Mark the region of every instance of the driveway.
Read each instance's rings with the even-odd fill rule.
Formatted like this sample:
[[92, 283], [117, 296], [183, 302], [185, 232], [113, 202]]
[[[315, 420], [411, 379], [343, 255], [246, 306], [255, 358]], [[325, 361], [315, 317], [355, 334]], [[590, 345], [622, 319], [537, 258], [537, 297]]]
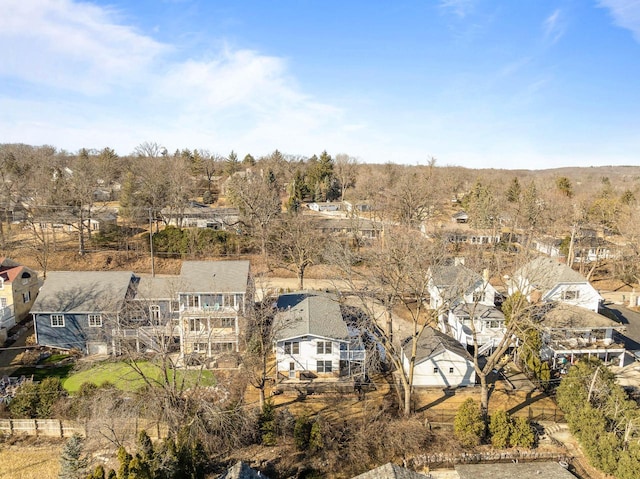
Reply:
[[625, 326], [626, 330], [624, 333], [616, 333], [614, 340], [623, 342], [627, 351], [640, 351], [640, 313], [631, 310], [620, 304], [614, 303], [606, 303], [602, 306], [606, 316], [614, 318], [623, 325]]
[[33, 334], [33, 324], [31, 321], [28, 326], [20, 331], [22, 332], [15, 342], [6, 347], [0, 348], [0, 377], [7, 375], [7, 376], [11, 376], [13, 372], [21, 366], [16, 358], [27, 349], [26, 342], [27, 337]]

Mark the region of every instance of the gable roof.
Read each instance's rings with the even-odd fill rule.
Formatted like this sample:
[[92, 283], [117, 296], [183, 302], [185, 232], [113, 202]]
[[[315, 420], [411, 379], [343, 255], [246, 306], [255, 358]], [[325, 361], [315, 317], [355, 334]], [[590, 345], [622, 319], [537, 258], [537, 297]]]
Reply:
[[278, 310], [275, 318], [276, 340], [291, 338], [308, 335], [318, 336], [336, 339], [347, 339], [349, 335], [348, 329], [341, 312], [340, 306], [335, 296], [319, 292], [301, 291], [281, 295], [278, 299], [276, 306]]
[[32, 313], [74, 313], [109, 312], [117, 311], [121, 308], [133, 277], [133, 273], [129, 271], [122, 272], [116, 271], [81, 271], [77, 272], [64, 271], [60, 272], [49, 272], [45, 281], [31, 310]]
[[514, 279], [519, 278], [525, 279], [534, 287], [544, 292], [549, 290], [559, 283], [588, 283], [587, 279], [568, 266], [548, 257], [538, 257], [533, 260], [516, 271], [514, 275]]
[[180, 292], [209, 292], [232, 293], [242, 293], [246, 292], [249, 278], [249, 261], [242, 260], [240, 261], [184, 261], [182, 265], [180, 276]]
[[142, 300], [169, 300], [176, 299], [177, 295], [180, 290], [180, 277], [175, 275], [169, 275], [165, 276], [146, 274], [136, 274], [137, 285], [135, 298]]
[[388, 463], [384, 465], [354, 477], [351, 479], [425, 479], [427, 476], [396, 465], [391, 463]]
[[445, 301], [454, 300], [474, 289], [480, 283], [481, 285], [483, 280], [481, 275], [461, 264], [450, 264], [446, 265], [437, 265], [430, 268], [431, 280]]
[[[449, 351], [470, 360], [472, 359], [470, 355], [463, 345], [455, 339], [431, 327], [427, 326], [418, 340], [418, 344], [416, 352], [416, 363], [424, 361], [445, 351]], [[406, 356], [410, 356], [412, 344], [411, 336], [403, 341], [402, 346]]]

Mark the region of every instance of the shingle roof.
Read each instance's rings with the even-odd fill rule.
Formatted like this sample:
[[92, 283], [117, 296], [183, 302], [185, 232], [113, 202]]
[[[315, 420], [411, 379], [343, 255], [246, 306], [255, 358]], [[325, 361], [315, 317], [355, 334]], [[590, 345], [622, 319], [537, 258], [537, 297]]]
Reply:
[[341, 312], [340, 306], [335, 296], [318, 292], [302, 291], [281, 295], [278, 300], [276, 306], [278, 310], [275, 320], [277, 331], [275, 339], [279, 340], [307, 335], [311, 335], [337, 339], [348, 339], [349, 335], [348, 329]]
[[76, 272], [64, 271], [62, 272], [49, 272], [45, 281], [31, 310], [35, 313], [46, 313], [65, 312], [88, 313], [102, 311], [118, 311], [125, 299], [133, 274], [132, 272], [104, 271], [97, 272], [91, 271], [82, 271]]
[[558, 283], [588, 283], [587, 279], [566, 265], [548, 257], [538, 257], [522, 267], [515, 272], [514, 278], [526, 278], [532, 286], [544, 292], [548, 291]]
[[[458, 355], [468, 359], [472, 359], [470, 355], [463, 345], [455, 339], [431, 327], [426, 327], [419, 339], [416, 354], [416, 363], [423, 361], [441, 353], [446, 350], [453, 352]], [[411, 353], [411, 338], [408, 338], [403, 341], [403, 349], [408, 357]]]
[[427, 476], [396, 465], [391, 463], [388, 463], [377, 468], [354, 477], [351, 479], [425, 479]]
[[136, 294], [136, 299], [148, 300], [151, 299], [176, 299], [179, 291], [180, 291], [180, 277], [175, 275], [159, 276], [153, 276], [149, 274], [139, 274], [141, 275], [136, 275], [138, 282]]
[[268, 479], [268, 477], [263, 475], [259, 472], [254, 470], [245, 463], [241, 461], [239, 461], [220, 476], [219, 475], [219, 479]]
[[555, 462], [533, 462], [529, 463], [506, 463], [484, 464], [461, 464], [455, 465], [455, 469], [461, 479], [510, 479], [514, 478], [523, 479], [575, 479], [575, 476], [559, 464]]
[[623, 325], [593, 311], [577, 306], [558, 302], [542, 304], [534, 313], [541, 318], [541, 323], [543, 327], [554, 329], [570, 329], [593, 328], [607, 328], [624, 329]]
[[183, 262], [180, 275], [181, 283], [181, 292], [204, 292], [241, 293], [246, 291], [249, 275], [249, 261], [187, 261]]

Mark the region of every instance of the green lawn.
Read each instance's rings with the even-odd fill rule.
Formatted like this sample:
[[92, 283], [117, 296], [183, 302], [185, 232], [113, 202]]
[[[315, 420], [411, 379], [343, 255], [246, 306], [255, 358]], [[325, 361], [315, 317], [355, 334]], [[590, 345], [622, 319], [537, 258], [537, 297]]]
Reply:
[[[146, 383], [139, 373], [129, 364], [125, 362], [101, 362], [89, 369], [72, 374], [62, 381], [64, 388], [71, 393], [78, 391], [81, 385], [86, 382], [91, 382], [97, 385], [110, 382], [120, 389], [130, 391], [143, 387]], [[187, 387], [198, 384], [202, 386], [211, 386], [215, 384], [215, 378], [210, 370], [180, 370], [175, 373], [177, 382], [184, 380]], [[151, 380], [160, 381], [162, 376], [160, 367], [148, 362], [138, 362], [137, 366], [144, 375]], [[174, 371], [169, 371], [170, 380], [173, 380]]]

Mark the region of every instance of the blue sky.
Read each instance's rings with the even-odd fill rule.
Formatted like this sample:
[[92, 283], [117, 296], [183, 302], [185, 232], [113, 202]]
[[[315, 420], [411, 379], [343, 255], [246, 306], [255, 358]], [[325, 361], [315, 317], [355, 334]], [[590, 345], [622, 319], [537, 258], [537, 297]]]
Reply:
[[435, 156], [439, 165], [506, 168], [541, 168], [640, 163], [640, 0], [502, 0], [379, 1], [373, 0], [222, 1], [210, 0], [124, 0], [81, 2], [70, 0], [0, 0], [0, 143], [48, 144], [67, 150], [110, 147], [125, 155], [145, 140], [157, 142], [172, 151], [177, 148], [204, 149], [223, 155], [231, 151], [259, 156], [277, 149], [290, 154], [308, 156], [326, 149], [332, 154], [347, 153], [363, 162], [423, 164]]

